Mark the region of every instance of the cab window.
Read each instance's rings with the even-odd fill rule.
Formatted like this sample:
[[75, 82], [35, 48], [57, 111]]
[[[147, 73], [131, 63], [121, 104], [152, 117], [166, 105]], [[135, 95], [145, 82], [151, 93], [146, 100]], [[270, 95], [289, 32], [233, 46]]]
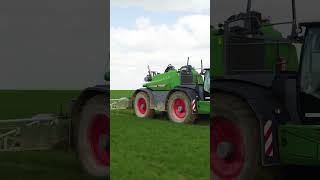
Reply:
[[204, 76], [204, 81], [205, 79], [204, 84], [204, 89], [205, 91], [210, 93], [210, 72], [211, 71], [207, 70]]
[[311, 28], [308, 32], [304, 43], [302, 67], [301, 72], [301, 87], [303, 92], [310, 95], [320, 98], [320, 28]]

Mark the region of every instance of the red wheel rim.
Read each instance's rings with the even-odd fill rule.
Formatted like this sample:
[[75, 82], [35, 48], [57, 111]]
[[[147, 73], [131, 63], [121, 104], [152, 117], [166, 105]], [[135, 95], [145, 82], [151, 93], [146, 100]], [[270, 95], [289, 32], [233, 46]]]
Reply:
[[178, 119], [178, 120], [182, 120], [186, 115], [186, 107], [185, 103], [183, 99], [178, 98], [174, 100], [172, 108], [173, 108], [173, 111], [175, 115]]
[[89, 132], [89, 140], [91, 147], [92, 152], [96, 161], [101, 164], [105, 166], [109, 166], [110, 159], [109, 136], [109, 118], [105, 115], [99, 114], [93, 117], [91, 126]]
[[144, 98], [139, 98], [137, 104], [138, 109], [141, 114], [145, 114], [147, 110], [147, 106], [146, 101]]
[[[217, 117], [213, 119], [213, 125], [211, 128], [211, 166], [213, 173], [224, 180], [231, 180], [239, 176], [241, 171], [243, 167], [245, 154], [243, 141], [241, 133], [238, 127], [234, 125], [231, 121], [229, 121], [224, 118]], [[226, 142], [232, 144], [232, 155], [228, 156], [228, 158], [221, 158], [218, 153], [218, 146]]]

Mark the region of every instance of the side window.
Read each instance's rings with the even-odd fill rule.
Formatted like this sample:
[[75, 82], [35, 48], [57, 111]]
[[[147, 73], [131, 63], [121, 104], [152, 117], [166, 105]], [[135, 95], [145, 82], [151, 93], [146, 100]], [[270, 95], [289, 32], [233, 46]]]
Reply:
[[301, 83], [303, 92], [314, 96], [318, 98], [320, 98], [320, 29], [310, 29], [306, 38], [304, 47], [304, 51], [302, 69], [302, 74]]
[[204, 89], [205, 91], [210, 93], [210, 72], [211, 71], [207, 70], [204, 76], [205, 76], [204, 79], [205, 79], [204, 84]]
[[[311, 73], [318, 73], [320, 72], [320, 34], [317, 34], [317, 36], [316, 34], [312, 40], [313, 41], [312, 46], [312, 55], [311, 62], [312, 66], [311, 64], [312, 70], [311, 68]], [[318, 32], [320, 33], [320, 31]], [[317, 75], [319, 74], [315, 74]]]

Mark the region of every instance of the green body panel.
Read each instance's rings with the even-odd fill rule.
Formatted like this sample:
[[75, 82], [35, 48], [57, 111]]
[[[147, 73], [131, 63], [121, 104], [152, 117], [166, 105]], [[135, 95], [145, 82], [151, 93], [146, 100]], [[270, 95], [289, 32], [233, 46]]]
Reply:
[[198, 100], [197, 105], [198, 114], [210, 114], [210, 101], [199, 101]]
[[170, 70], [168, 72], [156, 75], [152, 78], [152, 81], [146, 83], [142, 86], [154, 90], [167, 91], [172, 89], [180, 84], [180, 80], [179, 73], [175, 70]]
[[278, 130], [279, 146], [280, 158], [281, 162], [285, 164], [298, 165], [315, 165], [320, 166], [320, 125], [296, 125], [288, 124], [286, 125], [280, 125]]
[[193, 69], [192, 71], [194, 79], [195, 79], [194, 82], [196, 84], [202, 84], [200, 85], [204, 84], [204, 82], [203, 78], [197, 71]]
[[[294, 45], [290, 44], [280, 44], [279, 47], [279, 53], [280, 57], [283, 57], [287, 62], [287, 70], [290, 71], [297, 71], [298, 69], [298, 59], [296, 49]], [[277, 49], [277, 45], [272, 44], [268, 44], [266, 45], [265, 46], [265, 50], [266, 52], [265, 57], [267, 60], [266, 62], [265, 60], [265, 65], [266, 69], [271, 70], [275, 69], [274, 68], [274, 64], [275, 64], [278, 57]]]
[[[219, 33], [216, 29], [211, 29], [211, 46], [212, 44], [211, 53], [211, 69], [214, 73], [214, 76], [221, 76], [225, 75], [225, 68], [226, 70], [224, 59], [224, 39], [223, 34]], [[287, 70], [292, 71], [297, 71], [298, 67], [298, 59], [296, 49], [293, 44], [280, 44], [279, 47], [279, 56], [285, 58], [287, 65]], [[278, 57], [278, 44], [268, 44], [268, 41], [265, 41], [265, 70], [274, 71], [275, 63]], [[275, 30], [271, 26], [267, 26], [260, 29], [266, 35], [264, 36], [274, 40], [282, 38], [281, 32]]]
[[[170, 71], [163, 73], [155, 75], [152, 79], [152, 81], [146, 83], [142, 86], [153, 90], [160, 91], [168, 91], [173, 89], [179, 85], [181, 85], [180, 73], [176, 70], [170, 70]], [[195, 70], [193, 68], [192, 72], [193, 76], [193, 83], [196, 84], [203, 84], [203, 79], [201, 75]]]
[[274, 30], [275, 29], [271, 26], [264, 26], [260, 28], [260, 31], [266, 36], [270, 38], [277, 39], [282, 38], [282, 34], [278, 31]]
[[224, 39], [222, 35], [218, 35], [218, 32], [214, 30], [212, 31], [211, 32], [211, 47], [214, 47], [209, 49], [211, 49], [210, 55], [211, 57], [210, 67], [211, 66], [210, 70], [211, 70], [210, 74], [213, 75], [213, 72], [215, 76], [222, 76], [225, 74], [224, 53]]

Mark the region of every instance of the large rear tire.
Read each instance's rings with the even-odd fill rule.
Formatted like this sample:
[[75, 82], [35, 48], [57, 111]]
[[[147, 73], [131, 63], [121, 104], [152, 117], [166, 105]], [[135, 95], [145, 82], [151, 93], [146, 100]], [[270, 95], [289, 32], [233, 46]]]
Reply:
[[153, 117], [155, 112], [154, 110], [150, 108], [150, 98], [147, 93], [143, 92], [138, 92], [135, 97], [134, 106], [134, 110], [137, 117], [146, 118], [151, 118]]
[[252, 111], [246, 102], [235, 96], [222, 93], [215, 93], [213, 99], [214, 99], [213, 108], [213, 115], [211, 125], [211, 171], [212, 176], [211, 179], [218, 180], [273, 180], [280, 175], [278, 170], [275, 168], [262, 168], [260, 161], [260, 147], [259, 124], [254, 113]]
[[105, 95], [97, 95], [88, 100], [83, 106], [82, 111], [80, 115], [80, 120], [78, 125], [77, 136], [77, 142], [76, 144], [78, 156], [85, 171], [94, 176], [101, 177], [107, 177], [109, 174], [110, 154], [109, 137], [109, 116], [108, 112], [109, 107], [107, 103], [107, 99]]
[[168, 115], [170, 120], [176, 123], [185, 123], [190, 124], [194, 122], [196, 118], [196, 114], [192, 114], [191, 105], [191, 103], [189, 98], [185, 93], [177, 91], [178, 92], [175, 92], [169, 97], [167, 105], [167, 109]]

